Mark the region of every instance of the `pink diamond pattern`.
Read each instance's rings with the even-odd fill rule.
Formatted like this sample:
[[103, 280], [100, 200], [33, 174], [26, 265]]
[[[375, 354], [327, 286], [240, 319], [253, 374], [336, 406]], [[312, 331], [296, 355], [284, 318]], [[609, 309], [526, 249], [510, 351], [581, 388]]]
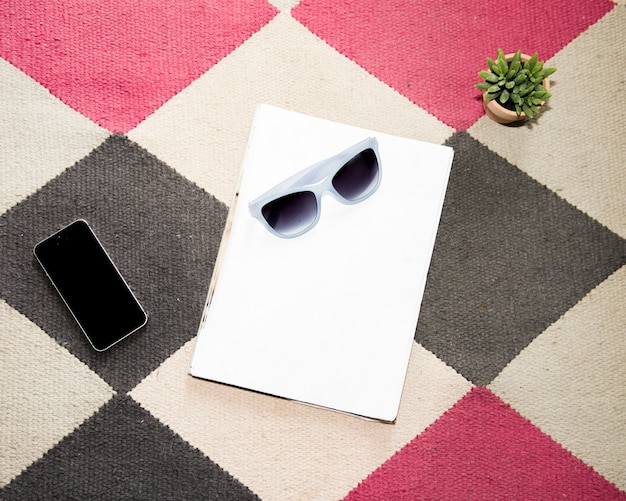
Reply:
[[374, 472], [347, 496], [344, 501], [376, 500], [403, 501], [418, 499], [441, 499], [452, 500], [475, 499], [581, 499], [624, 500], [626, 495], [523, 418], [484, 387], [476, 387], [435, 423]]
[[[327, 412], [328, 438], [311, 452], [308, 440], [319, 440], [315, 430], [307, 429], [308, 411], [288, 416], [269, 399], [263, 410], [234, 395], [217, 395], [224, 408], [206, 408], [192, 421], [186, 405], [158, 419], [153, 411], [172, 404], [172, 389], [187, 377], [187, 367], [166, 374], [195, 331], [228, 211], [229, 177], [242, 158], [254, 105], [263, 102], [392, 133], [405, 116], [424, 116], [414, 103], [462, 133], [453, 133], [441, 123], [441, 140], [455, 149], [456, 180], [452, 179], [446, 202], [457, 215], [472, 205], [476, 228], [501, 220], [503, 228], [516, 228], [518, 220], [492, 210], [493, 194], [513, 193], [529, 207], [528, 193], [545, 201], [546, 217], [532, 218], [509, 233], [528, 237], [527, 228], [539, 227], [541, 245], [577, 234], [581, 252], [548, 244], [529, 276], [542, 285], [526, 309], [555, 292], [554, 304], [540, 311], [561, 319], [551, 326], [568, 355], [587, 357], [599, 341], [577, 344], [562, 312], [572, 304], [576, 318], [592, 298], [595, 312], [581, 315], [587, 322], [599, 314], [607, 336], [618, 338], [623, 330], [613, 304], [592, 294], [578, 302], [589, 289], [623, 292], [624, 238], [609, 231], [620, 210], [603, 219], [602, 203], [577, 203], [603, 195], [584, 168], [575, 173], [557, 153], [542, 156], [542, 169], [553, 176], [544, 183], [531, 164], [520, 164], [497, 148], [510, 135], [541, 134], [550, 149], [566, 135], [578, 146], [570, 152], [585, 164], [590, 151], [608, 150], [601, 171], [618, 180], [621, 131], [623, 101], [612, 99], [610, 124], [603, 129], [582, 118], [576, 124], [551, 122], [568, 104], [555, 99], [568, 94], [581, 61], [612, 60], [626, 45], [624, 0], [529, 0], [525, 2], [397, 0], [1, 0], [0, 9], [0, 120], [6, 133], [0, 139], [0, 213], [0, 300], [19, 328], [39, 339], [14, 360], [15, 352], [0, 347], [0, 356], [22, 364], [33, 373], [61, 352], [76, 358], [117, 393], [90, 418], [79, 405], [60, 417], [50, 414], [50, 391], [43, 398], [17, 384], [8, 398], [23, 410], [0, 415], [0, 451], [4, 439], [34, 429], [44, 438], [0, 456], [0, 499], [18, 499], [99, 499], [104, 485], [113, 487], [113, 496], [146, 499], [282, 499], [291, 498], [399, 501], [419, 499], [626, 499], [625, 457], [616, 437], [624, 435], [624, 401], [610, 401], [621, 389], [619, 349], [585, 382], [566, 377], [563, 383], [585, 391], [565, 391], [569, 395], [598, 391], [613, 408], [611, 433], [603, 434], [602, 411], [588, 408], [582, 422], [595, 429], [567, 426], [550, 437], [524, 416], [565, 416], [574, 401], [563, 399], [523, 405], [526, 393], [510, 407], [483, 385], [472, 390], [422, 433], [397, 441], [397, 425], [381, 425]], [[85, 215], [113, 247], [128, 249], [119, 262], [151, 316], [150, 327], [105, 359], [91, 352], [78, 333], [65, 329], [68, 312], [41, 301], [45, 278], [32, 262], [32, 246], [56, 227]], [[475, 75], [499, 46], [508, 51], [519, 48], [555, 62], [554, 99], [545, 121], [514, 130], [482, 121], [465, 132], [483, 113]], [[476, 308], [481, 321], [494, 313], [509, 316], [508, 304], [497, 307], [498, 287], [481, 288], [460, 271], [456, 291], [471, 282], [468, 294], [451, 295], [431, 287], [432, 304], [447, 300], [468, 312]], [[496, 364], [520, 351], [509, 331], [495, 343], [431, 350], [438, 359], [457, 360], [445, 370], [459, 370], [458, 359], [471, 359], [484, 375], [495, 366], [481, 361], [497, 351]], [[249, 436], [252, 422], [276, 431], [285, 441], [261, 438], [257, 464], [250, 466], [251, 441], [215, 440], [202, 432], [223, 413]], [[499, 249], [501, 263], [528, 258], [527, 246], [491, 246], [483, 239], [469, 257], [475, 269], [491, 269], [489, 249]], [[416, 376], [425, 396], [417, 399], [432, 413], [440, 395], [458, 392], [425, 365]], [[537, 374], [542, 358], [526, 351], [506, 368], [506, 377], [533, 388], [526, 374]], [[211, 181], [200, 187], [184, 176], [195, 174], [167, 161], [197, 148], [198, 169], [215, 168]], [[455, 226], [440, 226], [438, 263], [457, 262]], [[132, 388], [151, 373], [160, 386], [139, 403]], [[424, 303], [419, 319], [441, 327], [446, 315]], [[208, 71], [171, 106], [133, 128]], [[52, 439], [36, 424], [41, 420], [69, 435]], [[281, 424], [285, 419], [306, 432], [298, 443]], [[505, 176], [465, 176], [472, 164]], [[496, 278], [518, 285], [519, 267]], [[486, 193], [478, 207], [462, 193]], [[194, 390], [201, 406], [211, 385]], [[343, 446], [361, 463], [332, 452]], [[504, 365], [497, 369], [473, 384], [486, 385]], [[548, 265], [555, 248], [562, 250], [556, 267]], [[114, 437], [106, 453], [101, 454], [102, 437]], [[67, 151], [87, 156], [72, 166]], [[389, 443], [404, 443], [414, 439], [391, 456]], [[0, 322], [10, 334], [17, 326], [0, 316]], [[326, 462], [310, 463], [323, 448]], [[302, 64], [310, 64], [312, 72], [293, 72]], [[191, 129], [205, 124], [203, 139]], [[76, 110], [89, 119], [70, 121]], [[358, 434], [366, 441], [338, 440]], [[599, 133], [613, 139], [596, 145]], [[592, 334], [596, 322], [581, 324]], [[334, 93], [329, 81], [347, 92]], [[458, 339], [475, 329], [459, 329]], [[363, 427], [378, 426], [374, 436]], [[341, 71], [352, 61], [354, 72]], [[409, 427], [421, 421], [413, 414]]]
[[473, 124], [483, 113], [480, 92], [473, 87], [479, 80], [476, 73], [486, 66], [485, 57], [495, 57], [498, 46], [509, 52], [519, 49], [527, 53], [539, 52], [541, 59], [547, 60], [616, 5], [609, 0], [603, 0], [573, 3], [567, 0], [510, 2], [504, 3], [498, 0], [463, 0], [452, 2], [433, 2], [429, 0], [392, 0], [338, 2], [334, 0], [303, 0], [292, 12], [293, 16], [326, 42], [451, 127], [462, 130]]
[[267, 2], [255, 0], [238, 0], [235, 7], [227, 0], [154, 1], [150, 0], [114, 0], [86, 3], [80, 0], [53, 2], [37, 0], [5, 0], [0, 5], [0, 55], [43, 85], [63, 101], [110, 131], [124, 133], [134, 127], [165, 102], [218, 62], [269, 21], [278, 11]]

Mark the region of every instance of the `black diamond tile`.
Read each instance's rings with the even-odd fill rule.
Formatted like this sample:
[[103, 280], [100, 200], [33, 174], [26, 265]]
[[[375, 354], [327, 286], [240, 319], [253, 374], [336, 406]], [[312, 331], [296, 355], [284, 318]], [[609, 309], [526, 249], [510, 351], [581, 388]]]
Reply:
[[126, 395], [112, 398], [103, 408], [0, 491], [0, 498], [7, 501], [48, 499], [79, 500], [259, 500], [257, 496], [229, 474], [158, 421]]
[[[0, 296], [34, 322], [93, 369], [119, 392], [128, 391], [196, 333], [228, 210], [224, 204], [178, 174], [162, 162], [123, 136], [112, 136], [96, 150], [0, 217]], [[76, 218], [84, 218], [90, 223], [149, 315], [147, 326], [104, 353], [98, 353], [92, 349], [33, 257], [32, 249], [37, 242]]]
[[463, 132], [452, 136], [447, 143], [455, 149], [455, 157], [415, 338], [422, 345], [478, 386], [488, 384], [522, 349], [598, 284], [626, 262], [626, 241], [577, 209]]

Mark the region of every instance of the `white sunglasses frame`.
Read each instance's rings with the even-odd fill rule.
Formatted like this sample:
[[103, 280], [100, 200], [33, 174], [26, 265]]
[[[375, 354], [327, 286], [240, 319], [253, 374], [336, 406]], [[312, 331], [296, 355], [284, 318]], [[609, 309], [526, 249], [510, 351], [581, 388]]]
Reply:
[[[374, 194], [380, 185], [382, 177], [382, 169], [377, 138], [369, 137], [334, 155], [312, 165], [294, 174], [278, 184], [249, 203], [249, 213], [261, 222], [269, 232], [281, 238], [295, 238], [311, 230], [319, 222], [321, 211], [321, 198], [324, 193], [328, 192], [341, 202], [348, 205], [360, 203]], [[315, 195], [317, 206], [316, 217], [312, 223], [294, 234], [283, 234], [272, 228], [262, 214], [263, 207], [268, 203], [290, 194], [309, 191]], [[351, 159], [360, 153], [369, 149], [373, 150], [379, 167], [374, 186], [361, 197], [351, 200], [346, 199], [337, 192], [332, 183], [334, 175]]]

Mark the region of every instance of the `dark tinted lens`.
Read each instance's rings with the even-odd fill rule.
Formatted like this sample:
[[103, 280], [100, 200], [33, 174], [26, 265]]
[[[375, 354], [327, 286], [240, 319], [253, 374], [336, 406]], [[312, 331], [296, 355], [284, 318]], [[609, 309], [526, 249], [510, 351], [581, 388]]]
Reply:
[[334, 176], [332, 183], [336, 191], [343, 197], [348, 200], [356, 200], [366, 195], [375, 187], [379, 171], [378, 161], [376, 155], [372, 149], [366, 149], [355, 156], [346, 163]]
[[308, 227], [315, 221], [317, 213], [317, 201], [315, 196], [312, 192], [306, 191], [287, 195], [277, 199], [265, 205], [262, 209], [263, 216], [271, 227], [280, 234], [288, 236], [296, 234]]

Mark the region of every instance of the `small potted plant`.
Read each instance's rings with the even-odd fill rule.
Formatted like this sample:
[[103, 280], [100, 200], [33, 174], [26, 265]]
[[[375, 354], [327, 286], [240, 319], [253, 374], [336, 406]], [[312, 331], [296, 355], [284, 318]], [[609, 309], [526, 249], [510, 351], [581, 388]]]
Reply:
[[555, 72], [557, 68], [544, 68], [544, 63], [538, 60], [538, 53], [531, 56], [523, 54], [519, 50], [515, 53], [506, 54], [499, 48], [496, 60], [487, 57], [488, 70], [483, 70], [477, 74], [484, 80], [474, 86], [483, 91], [483, 105], [486, 113], [490, 118], [499, 123], [511, 123], [531, 119], [539, 113], [541, 107], [551, 95], [549, 91], [550, 87], [549, 76]]

